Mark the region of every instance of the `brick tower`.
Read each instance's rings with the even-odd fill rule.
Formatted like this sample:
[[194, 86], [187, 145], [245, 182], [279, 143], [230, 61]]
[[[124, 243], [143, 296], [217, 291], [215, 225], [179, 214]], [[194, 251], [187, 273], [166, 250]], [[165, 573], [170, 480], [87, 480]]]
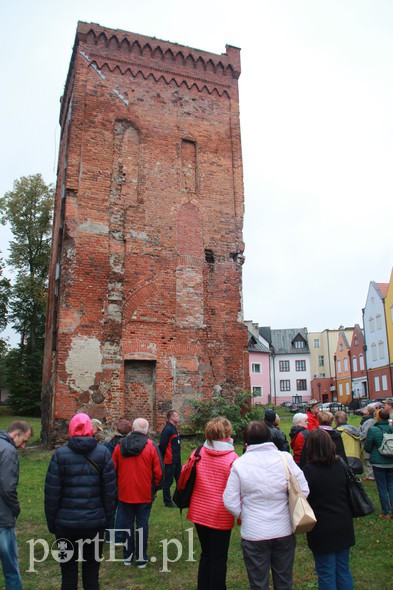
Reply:
[[242, 317], [243, 212], [244, 204], [239, 114], [238, 79], [240, 72], [240, 50], [227, 45], [225, 54], [218, 55], [135, 34], [79, 22], [60, 113], [61, 136], [50, 273], [42, 402], [44, 439], [48, 444], [63, 436], [69, 419], [78, 409], [111, 424], [121, 416], [148, 418], [154, 431], [163, 425], [165, 412], [173, 407], [186, 417], [191, 398], [208, 399], [213, 395], [225, 395], [237, 388], [249, 389], [246, 329]]

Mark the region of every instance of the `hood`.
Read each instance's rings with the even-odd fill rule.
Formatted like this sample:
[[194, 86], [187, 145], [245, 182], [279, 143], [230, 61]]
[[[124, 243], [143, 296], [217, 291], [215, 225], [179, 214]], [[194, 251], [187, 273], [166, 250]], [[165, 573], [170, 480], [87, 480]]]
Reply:
[[85, 455], [89, 453], [97, 446], [98, 442], [94, 437], [82, 436], [74, 436], [69, 439], [68, 443], [68, 447], [73, 451], [79, 454]]
[[228, 441], [220, 440], [210, 442], [210, 441], [205, 440], [204, 444], [204, 448], [208, 451], [212, 451], [213, 453], [212, 454], [219, 452], [220, 454], [224, 453], [228, 453], [234, 451], [233, 440], [232, 442]]
[[298, 426], [293, 425], [289, 433], [290, 438], [291, 438], [295, 437], [298, 433], [304, 431], [305, 429], [304, 427]]
[[138, 432], [134, 432], [128, 435], [120, 441], [120, 452], [123, 457], [138, 456], [143, 450], [147, 443], [148, 439], [147, 435]]
[[69, 424], [69, 437], [89, 437], [93, 436], [93, 426], [90, 418], [87, 414], [83, 413], [77, 413], [71, 420]]
[[0, 439], [2, 439], [11, 444], [15, 447], [15, 444], [11, 436], [10, 436], [8, 432], [4, 431], [0, 431]]
[[344, 430], [349, 434], [354, 437], [360, 437], [360, 433], [358, 429], [352, 425], [346, 424], [344, 424], [337, 427], [337, 429], [339, 432]]

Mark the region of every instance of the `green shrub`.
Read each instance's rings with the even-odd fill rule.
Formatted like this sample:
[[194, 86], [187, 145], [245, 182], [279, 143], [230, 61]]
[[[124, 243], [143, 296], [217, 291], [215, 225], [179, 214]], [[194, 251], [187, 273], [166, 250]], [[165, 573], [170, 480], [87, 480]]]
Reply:
[[190, 427], [197, 435], [203, 434], [206, 423], [213, 418], [220, 416], [224, 416], [231, 422], [233, 429], [233, 437], [240, 441], [244, 429], [249, 422], [255, 420], [262, 420], [264, 416], [265, 406], [251, 406], [251, 392], [241, 391], [225, 397], [220, 395], [207, 401], [199, 400], [195, 399], [191, 400], [193, 409], [189, 419], [190, 423]]

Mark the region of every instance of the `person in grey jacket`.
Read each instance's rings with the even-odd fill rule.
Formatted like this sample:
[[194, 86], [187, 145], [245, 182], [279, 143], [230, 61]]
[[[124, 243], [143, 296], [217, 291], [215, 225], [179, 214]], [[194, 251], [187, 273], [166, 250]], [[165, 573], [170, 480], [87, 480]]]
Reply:
[[24, 448], [33, 433], [32, 429], [26, 421], [16, 421], [11, 424], [8, 431], [0, 431], [0, 559], [5, 579], [5, 590], [22, 590], [22, 584], [19, 567], [17, 543], [15, 533], [16, 520], [20, 512], [17, 490], [19, 475], [19, 461], [16, 448]]

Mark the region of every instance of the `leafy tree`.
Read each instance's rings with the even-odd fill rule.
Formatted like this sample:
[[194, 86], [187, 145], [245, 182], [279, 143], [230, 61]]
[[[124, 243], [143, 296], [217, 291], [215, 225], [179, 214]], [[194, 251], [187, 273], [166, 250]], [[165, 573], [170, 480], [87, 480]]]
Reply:
[[[10, 295], [11, 286], [10, 282], [7, 278], [2, 276], [3, 274], [4, 264], [2, 259], [0, 257], [0, 332], [4, 330], [7, 325], [8, 308], [8, 304]], [[4, 352], [6, 347], [6, 343], [4, 339], [0, 338], [0, 355]]]
[[22, 177], [14, 182], [13, 190], [0, 199], [1, 222], [10, 224], [13, 238], [10, 244], [10, 255], [7, 262], [16, 271], [16, 279], [11, 289], [8, 304], [8, 318], [16, 332], [20, 335], [20, 342], [18, 347], [8, 353], [5, 361], [7, 381], [10, 391], [10, 402], [19, 410], [34, 412], [40, 404], [41, 378], [45, 323], [46, 300], [50, 247], [53, 198], [53, 187], [45, 183], [40, 173], [32, 176]]

